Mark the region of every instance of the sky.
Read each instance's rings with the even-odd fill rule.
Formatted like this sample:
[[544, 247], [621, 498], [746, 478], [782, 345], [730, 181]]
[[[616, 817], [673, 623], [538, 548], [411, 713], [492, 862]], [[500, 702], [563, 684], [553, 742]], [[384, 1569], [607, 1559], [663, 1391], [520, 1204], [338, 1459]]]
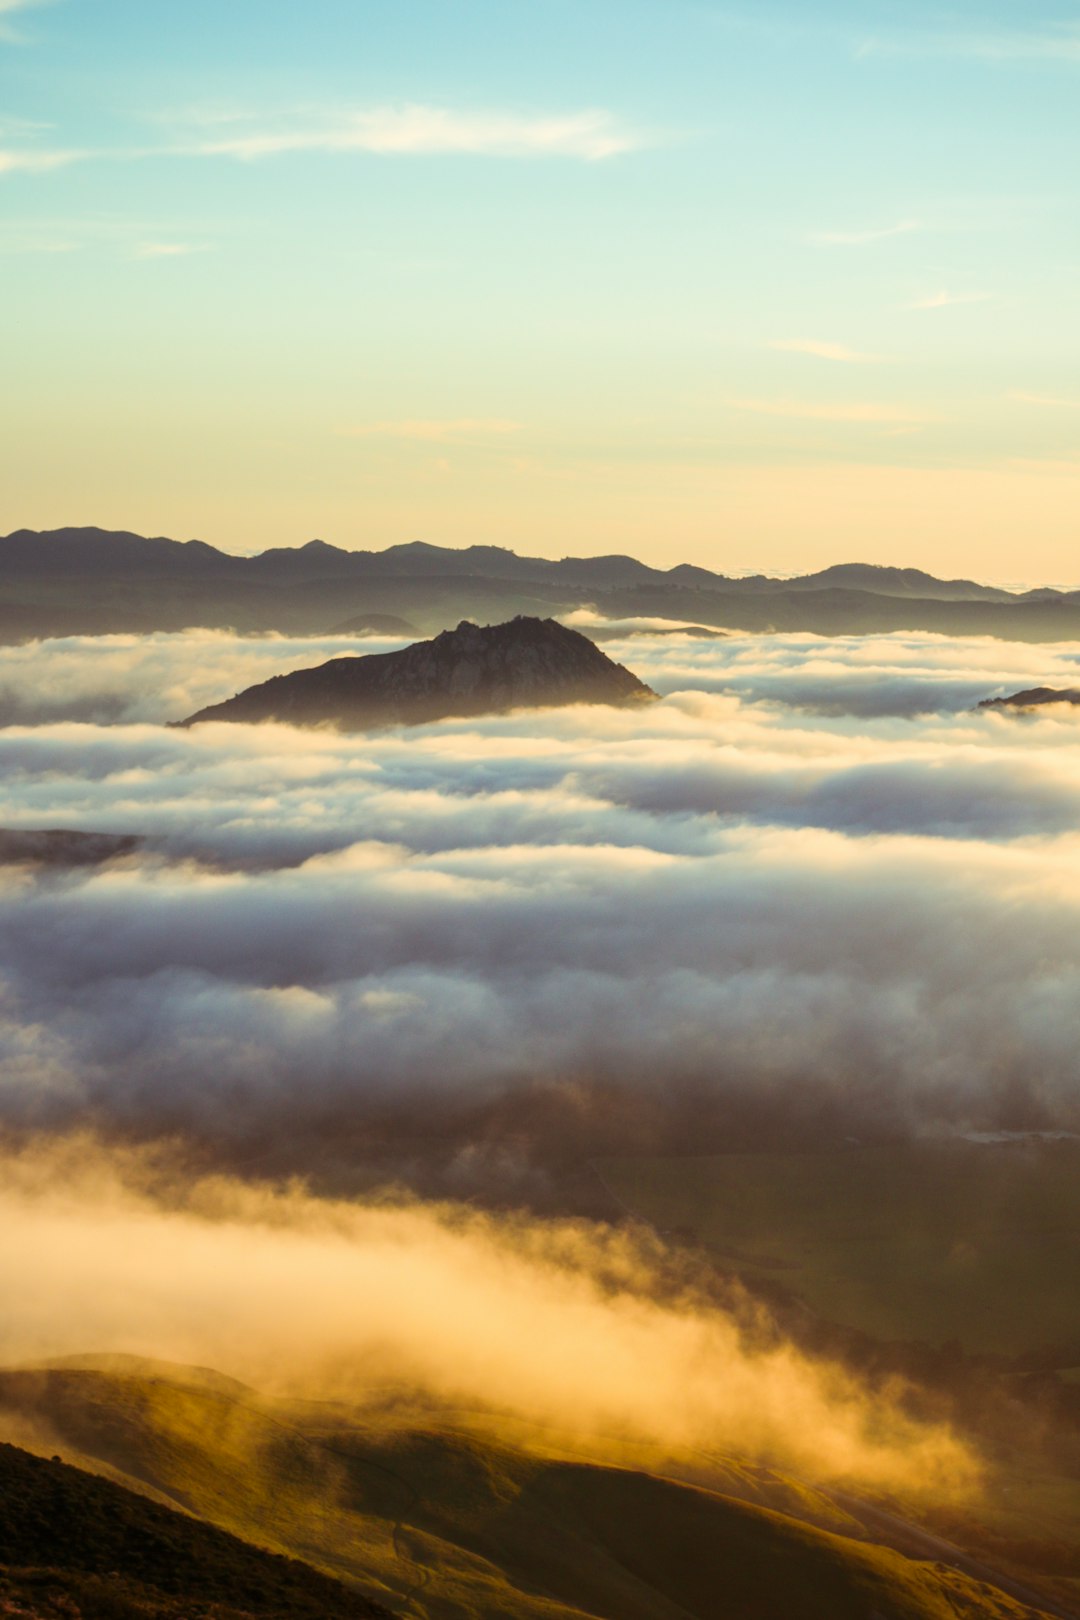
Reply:
[[321, 538], [343, 546], [494, 543], [547, 556], [627, 551], [661, 567], [686, 560], [728, 571], [798, 571], [855, 559], [1011, 582], [1076, 583], [1080, 501], [1080, 229], [1075, 180], [1080, 158], [1080, 6], [1055, 0], [797, 0], [307, 0], [236, 0], [151, 6], [131, 0], [0, 0], [0, 270], [4, 387], [0, 414], [0, 530], [91, 524], [203, 539], [236, 552]]

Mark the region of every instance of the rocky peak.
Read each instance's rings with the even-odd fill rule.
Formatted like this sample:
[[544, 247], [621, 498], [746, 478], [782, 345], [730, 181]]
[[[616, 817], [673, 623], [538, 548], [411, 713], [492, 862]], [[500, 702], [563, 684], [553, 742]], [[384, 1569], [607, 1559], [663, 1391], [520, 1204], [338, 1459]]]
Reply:
[[189, 717], [185, 726], [210, 719], [247, 722], [280, 720], [296, 724], [330, 724], [351, 730], [386, 724], [409, 724], [523, 708], [557, 706], [577, 703], [638, 704], [656, 695], [629, 671], [606, 656], [591, 640], [553, 620], [520, 616], [502, 625], [480, 626], [468, 621], [398, 652], [336, 659], [316, 668], [276, 677]]

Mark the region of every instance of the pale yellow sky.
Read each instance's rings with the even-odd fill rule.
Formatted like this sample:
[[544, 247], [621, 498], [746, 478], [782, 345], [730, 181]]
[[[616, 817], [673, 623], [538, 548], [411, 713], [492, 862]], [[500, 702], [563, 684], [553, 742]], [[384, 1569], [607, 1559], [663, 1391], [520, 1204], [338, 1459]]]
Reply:
[[495, 544], [547, 557], [625, 552], [661, 568], [688, 561], [724, 572], [805, 572], [843, 560], [895, 564], [1001, 583], [1080, 584], [1080, 462], [1006, 462], [991, 466], [931, 468], [865, 464], [710, 466], [695, 462], [580, 461], [477, 453], [452, 442], [383, 447], [314, 456], [312, 445], [281, 443], [273, 458], [254, 446], [238, 460], [235, 440], [217, 454], [180, 436], [144, 446], [130, 459], [105, 446], [82, 456], [72, 453], [64, 480], [50, 485], [30, 446], [7, 491], [8, 525], [40, 528], [85, 523], [205, 540], [226, 550], [249, 551], [321, 538], [344, 547], [370, 549], [421, 539], [444, 545]]

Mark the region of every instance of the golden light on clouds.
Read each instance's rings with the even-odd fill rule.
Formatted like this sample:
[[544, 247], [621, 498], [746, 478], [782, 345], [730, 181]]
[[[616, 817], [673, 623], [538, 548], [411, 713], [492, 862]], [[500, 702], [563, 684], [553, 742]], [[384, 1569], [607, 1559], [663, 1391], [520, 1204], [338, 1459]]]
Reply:
[[889, 1395], [870, 1395], [840, 1369], [810, 1359], [771, 1332], [765, 1317], [723, 1309], [677, 1274], [656, 1242], [584, 1223], [483, 1215], [467, 1208], [402, 1201], [343, 1203], [312, 1198], [300, 1188], [261, 1188], [218, 1177], [191, 1181], [162, 1155], [108, 1154], [85, 1138], [3, 1156], [0, 1196], [0, 1287], [9, 1303], [0, 1332], [0, 1349], [6, 1362], [84, 1352], [127, 1352], [211, 1366], [283, 1394], [364, 1402], [393, 1386], [460, 1410], [475, 1409], [576, 1435], [599, 1456], [610, 1446], [661, 1448], [675, 1457], [735, 1448], [823, 1480], [950, 1495], [975, 1490], [981, 1469], [973, 1454], [944, 1428], [914, 1421]]

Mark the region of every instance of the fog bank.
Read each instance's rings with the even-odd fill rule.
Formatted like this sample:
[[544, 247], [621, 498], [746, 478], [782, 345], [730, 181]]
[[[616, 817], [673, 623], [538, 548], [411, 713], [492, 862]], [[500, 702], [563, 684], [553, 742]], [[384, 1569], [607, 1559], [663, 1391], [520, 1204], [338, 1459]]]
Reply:
[[456, 1409], [518, 1419], [576, 1436], [596, 1455], [638, 1444], [689, 1458], [714, 1450], [748, 1452], [820, 1480], [938, 1495], [972, 1492], [981, 1472], [973, 1455], [945, 1429], [912, 1421], [888, 1395], [871, 1395], [837, 1369], [808, 1359], [775, 1336], [745, 1305], [740, 1315], [714, 1306], [655, 1244], [581, 1223], [494, 1218], [458, 1206], [320, 1201], [294, 1189], [256, 1187], [221, 1178], [192, 1181], [161, 1156], [103, 1154], [87, 1138], [0, 1159], [0, 1288], [7, 1303], [0, 1329], [0, 1354], [7, 1364], [75, 1352], [130, 1352], [210, 1366], [280, 1393], [364, 1403], [392, 1387]]

